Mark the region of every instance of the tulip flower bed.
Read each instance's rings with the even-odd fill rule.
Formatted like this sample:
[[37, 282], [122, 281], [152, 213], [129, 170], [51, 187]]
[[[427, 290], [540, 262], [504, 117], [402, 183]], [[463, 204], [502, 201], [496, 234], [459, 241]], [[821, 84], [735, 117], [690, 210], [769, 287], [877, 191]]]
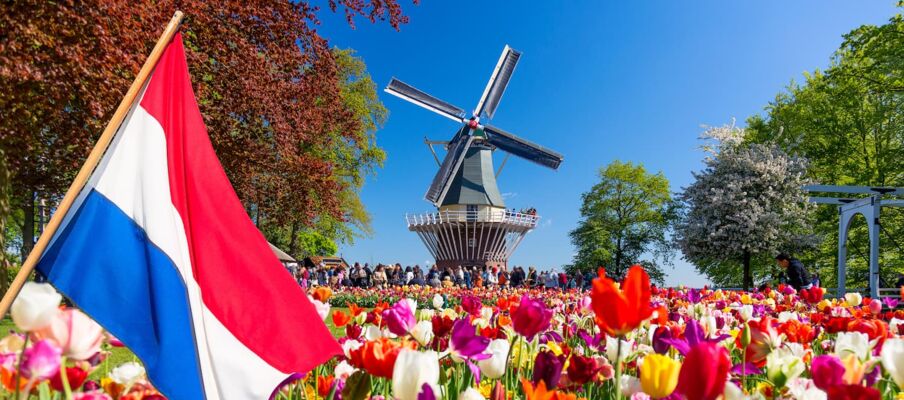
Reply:
[[[344, 353], [277, 391], [276, 399], [413, 400], [447, 399], [538, 400], [591, 399], [904, 399], [904, 313], [892, 299], [868, 299], [852, 293], [843, 299], [824, 299], [821, 288], [799, 292], [786, 287], [755, 293], [651, 287], [645, 271], [635, 266], [620, 284], [600, 275], [589, 292], [530, 289], [440, 289], [413, 287], [337, 291], [321, 288], [310, 290], [311, 300], [338, 338]], [[60, 296], [47, 287], [29, 286], [11, 311], [18, 328], [28, 335], [12, 334], [0, 340], [0, 370], [5, 396], [92, 399], [160, 399], [147, 381], [139, 364], [129, 363], [111, 368], [107, 374], [94, 374], [112, 341], [92, 321], [76, 310], [56, 308]]]

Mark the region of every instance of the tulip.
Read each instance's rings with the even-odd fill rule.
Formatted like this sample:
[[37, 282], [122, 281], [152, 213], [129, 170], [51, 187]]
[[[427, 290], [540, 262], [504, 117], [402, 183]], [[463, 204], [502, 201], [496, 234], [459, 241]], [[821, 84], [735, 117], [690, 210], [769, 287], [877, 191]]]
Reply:
[[309, 296], [308, 298], [311, 303], [314, 307], [321, 320], [325, 320], [329, 316], [330, 304], [319, 301], [314, 298]]
[[881, 362], [884, 369], [898, 386], [899, 390], [904, 390], [904, 339], [898, 338], [885, 340], [880, 356]]
[[444, 304], [445, 304], [445, 300], [442, 295], [438, 294], [433, 295], [432, 303], [433, 307], [437, 309], [442, 309]]
[[417, 400], [419, 394], [425, 385], [429, 386], [435, 394], [438, 390], [438, 386], [440, 373], [438, 356], [436, 352], [432, 351], [421, 352], [408, 349], [401, 349], [395, 361], [392, 376], [393, 395], [399, 400]]
[[408, 349], [413, 348], [414, 342], [408, 342], [411, 344], [405, 344], [392, 341], [386, 338], [379, 338], [381, 339], [366, 342], [356, 349], [349, 351], [351, 364], [356, 367], [362, 368], [371, 375], [391, 379], [393, 375], [394, 367], [397, 358], [404, 345]]
[[859, 306], [862, 302], [862, 297], [860, 293], [854, 292], [846, 293], [844, 297], [845, 303], [851, 307], [855, 307]]
[[782, 388], [790, 381], [800, 376], [805, 371], [806, 367], [801, 358], [794, 355], [786, 348], [781, 348], [773, 351], [766, 357], [766, 368], [767, 376], [776, 388]]
[[880, 400], [881, 396], [880, 392], [873, 388], [863, 387], [865, 386], [852, 384], [850, 385], [838, 385], [831, 387], [826, 391], [829, 399], [836, 400]]
[[486, 398], [477, 390], [472, 387], [469, 387], [459, 395], [458, 400], [486, 400]]
[[63, 297], [49, 284], [44, 283], [26, 282], [19, 293], [12, 305], [10, 311], [12, 319], [18, 328], [27, 332], [42, 328], [48, 325], [59, 311], [58, 307]]
[[339, 362], [334, 369], [334, 379], [345, 380], [355, 372], [359, 370], [352, 366], [345, 360]]
[[48, 339], [56, 343], [62, 350], [63, 356], [75, 360], [87, 360], [100, 351], [100, 347], [104, 339], [103, 328], [93, 320], [82, 312], [76, 309], [70, 308], [57, 313], [48, 325], [34, 332], [35, 336], [39, 339]]
[[434, 336], [433, 331], [433, 326], [431, 321], [420, 321], [411, 329], [410, 333], [415, 340], [420, 344], [424, 346], [431, 342]]
[[618, 365], [619, 363], [624, 362], [629, 355], [634, 345], [634, 341], [629, 341], [623, 340], [609, 336], [606, 336], [606, 347], [605, 351], [606, 356], [612, 364]]
[[532, 340], [537, 333], [548, 329], [554, 311], [548, 309], [542, 301], [530, 299], [526, 294], [521, 299], [519, 306], [512, 314], [513, 329], [528, 340]]
[[360, 338], [361, 334], [362, 334], [363, 330], [360, 325], [354, 324], [347, 324], [349, 325], [346, 325], [345, 333], [346, 331], [346, 336], [351, 339], [355, 339]]
[[120, 385], [127, 386], [131, 386], [145, 376], [145, 369], [139, 364], [135, 362], [128, 362], [114, 368], [110, 373], [109, 376], [112, 381]]
[[506, 364], [508, 360], [508, 354], [511, 346], [507, 339], [495, 339], [490, 342], [486, 350], [490, 354], [490, 358], [478, 361], [478, 367], [483, 375], [491, 379], [499, 379], [506, 373]]
[[569, 380], [573, 383], [579, 385], [583, 385], [593, 380], [601, 369], [602, 367], [599, 361], [592, 357], [587, 357], [572, 353], [566, 372]]
[[666, 356], [658, 354], [650, 354], [645, 357], [639, 369], [641, 386], [644, 392], [648, 394], [655, 399], [663, 398], [671, 395], [677, 385], [681, 365], [678, 361]]
[[466, 296], [462, 298], [461, 303], [462, 308], [468, 313], [473, 316], [479, 316], [483, 305], [479, 298], [475, 296]]
[[561, 375], [565, 359], [565, 356], [556, 356], [552, 351], [539, 351], [535, 359], [532, 381], [535, 385], [539, 382], [543, 381], [548, 389], [553, 389], [558, 385]]
[[840, 332], [836, 338], [834, 351], [835, 355], [842, 359], [846, 358], [848, 354], [854, 354], [861, 360], [867, 359], [871, 353], [872, 343], [871, 343], [867, 334], [860, 332]]
[[[65, 370], [68, 384], [71, 390], [76, 390], [80, 388], [87, 378], [89, 372], [79, 367], [67, 367]], [[63, 368], [60, 368], [54, 376], [50, 380], [50, 387], [57, 391], [64, 391], [64, 387], [62, 379], [62, 374]]]
[[351, 321], [351, 317], [347, 314], [341, 311], [337, 310], [332, 314], [332, 319], [334, 326], [338, 327], [342, 327], [346, 325]]
[[703, 342], [691, 348], [680, 369], [677, 391], [690, 399], [705, 400], [714, 400], [723, 394], [731, 364], [731, 360], [727, 350], [720, 345], [708, 342]]
[[821, 355], [814, 358], [811, 363], [811, 375], [816, 387], [826, 391], [829, 387], [842, 384], [845, 371], [845, 367], [838, 358], [832, 355]]
[[37, 381], [47, 379], [55, 375], [59, 371], [61, 362], [61, 349], [49, 340], [40, 340], [23, 352], [21, 364], [21, 373], [23, 377], [33, 381]]
[[453, 325], [450, 342], [450, 350], [453, 355], [461, 359], [466, 359], [481, 360], [489, 358], [490, 354], [484, 354], [491, 340], [476, 334], [475, 328], [465, 319], [460, 319]]
[[323, 286], [319, 286], [312, 291], [312, 297], [316, 300], [323, 303], [327, 303], [332, 295], [332, 291], [329, 287]]
[[613, 280], [607, 278], [603, 269], [599, 269], [599, 277], [593, 280], [593, 285], [591, 293], [592, 307], [596, 317], [596, 322], [600, 329], [613, 336], [622, 336], [633, 330], [652, 315], [653, 310], [650, 305], [651, 292], [649, 278], [645, 271], [639, 266], [634, 266], [629, 269], [621, 290]]
[[407, 299], [402, 299], [393, 306], [383, 311], [382, 316], [388, 327], [390, 332], [397, 335], [405, 335], [413, 329], [417, 321], [415, 317], [416, 309], [416, 304], [413, 300]]

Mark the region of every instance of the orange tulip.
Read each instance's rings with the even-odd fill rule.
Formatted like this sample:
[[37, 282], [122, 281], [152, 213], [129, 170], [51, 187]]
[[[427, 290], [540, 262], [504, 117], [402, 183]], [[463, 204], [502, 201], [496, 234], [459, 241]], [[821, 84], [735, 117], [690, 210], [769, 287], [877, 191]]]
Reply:
[[334, 380], [334, 376], [330, 375], [325, 376], [317, 376], [317, 387], [318, 395], [325, 398], [329, 395], [332, 390]]
[[[532, 385], [531, 382], [523, 378], [521, 378], [522, 387], [525, 395], [525, 400], [578, 400], [576, 395], [573, 393], [566, 393], [555, 390], [547, 390], [545, 382], [541, 379], [536, 386]], [[583, 398], [579, 400], [584, 400]]]
[[404, 346], [412, 349], [416, 349], [416, 342], [396, 342], [386, 338], [381, 338], [377, 340], [365, 342], [363, 345], [350, 352], [350, 363], [358, 368], [362, 368], [367, 372], [372, 375], [389, 379], [392, 379], [394, 365], [399, 353]]
[[596, 322], [600, 329], [612, 336], [622, 336], [633, 330], [652, 315], [653, 310], [650, 305], [651, 291], [649, 277], [641, 266], [633, 266], [629, 270], [620, 290], [616, 282], [606, 277], [604, 269], [600, 268], [598, 278], [594, 279], [591, 294], [591, 305], [596, 317]]
[[366, 310], [365, 309], [356, 305], [357, 304], [351, 303], [347, 303], [347, 307], [348, 307], [351, 313], [352, 317], [356, 317]]
[[324, 303], [326, 303], [332, 295], [332, 291], [329, 287], [319, 286], [313, 290], [312, 295], [314, 299]]
[[332, 315], [332, 321], [336, 327], [340, 327], [344, 326], [351, 320], [350, 316], [338, 310], [336, 310]]
[[500, 327], [511, 326], [512, 320], [510, 319], [512, 318], [507, 315], [499, 315], [497, 319], [497, 325]]

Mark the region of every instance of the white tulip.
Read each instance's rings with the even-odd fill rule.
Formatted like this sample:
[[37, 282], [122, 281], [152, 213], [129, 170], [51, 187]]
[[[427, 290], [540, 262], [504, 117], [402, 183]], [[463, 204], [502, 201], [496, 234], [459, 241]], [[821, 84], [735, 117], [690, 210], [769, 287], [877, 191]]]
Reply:
[[432, 341], [434, 335], [433, 332], [433, 324], [429, 321], [419, 321], [413, 328], [410, 333], [415, 339], [421, 345], [425, 346]]
[[896, 318], [892, 318], [889, 322], [889, 332], [895, 335], [904, 335], [904, 320]]
[[786, 348], [779, 348], [769, 353], [766, 359], [766, 367], [767, 377], [778, 387], [784, 387], [790, 381], [800, 376], [805, 371], [806, 367], [801, 358], [794, 355], [791, 351]]
[[637, 393], [642, 393], [642, 388], [641, 383], [639, 379], [633, 376], [627, 374], [623, 374], [620, 379], [619, 387], [621, 392], [624, 396], [629, 397]]
[[439, 294], [435, 294], [432, 300], [432, 304], [434, 308], [438, 309], [442, 309], [445, 302], [444, 298]]
[[753, 314], [754, 310], [752, 305], [743, 305], [739, 310], [739, 314], [742, 320], [746, 322], [746, 321], [750, 321], [753, 317]]
[[854, 354], [862, 361], [866, 360], [870, 357], [872, 345], [867, 334], [859, 332], [840, 332], [836, 338], [834, 352], [840, 359], [844, 359], [850, 354]]
[[802, 378], [797, 378], [790, 381], [787, 385], [789, 394], [795, 399], [800, 400], [827, 400], [827, 393], [816, 387], [814, 382], [810, 379]]
[[480, 314], [480, 318], [481, 318], [488, 321], [492, 319], [493, 313], [493, 309], [488, 307], [482, 307], [481, 310]]
[[438, 385], [440, 373], [437, 353], [433, 351], [421, 352], [403, 348], [399, 353], [394, 366], [392, 378], [392, 387], [395, 398], [399, 400], [416, 400], [424, 385], [428, 385], [432, 388], [435, 395], [440, 394]]
[[493, 379], [497, 379], [504, 375], [506, 371], [506, 364], [510, 347], [510, 343], [504, 339], [496, 339], [491, 341], [487, 348], [486, 353], [490, 353], [491, 357], [487, 359], [478, 361], [478, 366], [482, 374], [487, 377]]
[[352, 340], [347, 340], [341, 344], [344, 354], [346, 358], [351, 358], [351, 351], [355, 350], [361, 347], [363, 344], [357, 340], [351, 339]]
[[422, 309], [417, 315], [417, 320], [431, 321], [432, 319], [435, 315], [435, 311], [432, 309]]
[[486, 400], [486, 398], [477, 390], [472, 387], [469, 387], [459, 395], [458, 400]]
[[145, 375], [145, 369], [139, 364], [135, 362], [128, 362], [114, 368], [110, 373], [110, 379], [121, 385], [129, 386], [135, 383]]
[[[606, 337], [606, 356], [614, 366], [619, 360], [623, 362], [631, 353], [633, 348], [634, 342], [621, 340], [608, 335]], [[620, 357], [618, 357], [619, 351], [618, 352], [619, 340], [621, 343]]]
[[851, 292], [853, 293], [846, 293], [844, 297], [847, 304], [852, 307], [856, 307], [860, 305], [862, 302], [862, 298], [861, 294], [856, 292]]
[[378, 339], [384, 336], [382, 332], [379, 327], [373, 325], [369, 325], [365, 330], [364, 336], [367, 341], [373, 341]]
[[893, 338], [885, 341], [880, 356], [883, 367], [886, 371], [900, 388], [904, 389], [904, 339], [898, 338]]
[[343, 360], [337, 364], [334, 370], [335, 379], [344, 380], [346, 379], [359, 369], [350, 365], [347, 361]]
[[17, 327], [23, 331], [33, 331], [47, 326], [59, 312], [59, 307], [62, 297], [50, 284], [30, 282], [26, 282], [12, 305], [10, 312], [13, 320]]
[[308, 296], [309, 301], [314, 305], [315, 309], [321, 320], [325, 320], [329, 315], [330, 310], [330, 306], [328, 303], [324, 303], [317, 300], [310, 296]]

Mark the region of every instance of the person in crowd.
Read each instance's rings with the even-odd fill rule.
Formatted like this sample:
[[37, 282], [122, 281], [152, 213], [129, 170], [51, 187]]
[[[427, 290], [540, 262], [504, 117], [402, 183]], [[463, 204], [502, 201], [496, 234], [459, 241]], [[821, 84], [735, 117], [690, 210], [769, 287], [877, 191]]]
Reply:
[[569, 283], [568, 275], [563, 271], [558, 274], [558, 285], [561, 290], [564, 291], [568, 289]]
[[798, 290], [811, 288], [812, 285], [809, 274], [801, 261], [792, 257], [785, 253], [780, 253], [775, 258], [777, 264], [783, 269], [784, 269], [787, 277], [787, 284]]
[[533, 266], [530, 266], [528, 270], [526, 281], [526, 287], [531, 288], [536, 287], [539, 283], [538, 278], [538, 274], [536, 270]]
[[425, 281], [422, 273], [420, 269], [418, 268], [413, 270], [413, 273], [412, 278], [408, 283], [409, 285], [416, 286], [426, 286], [426, 282]]
[[582, 290], [584, 286], [584, 274], [579, 271], [576, 271], [575, 274], [574, 281], [574, 285], [577, 289]]
[[558, 289], [558, 274], [553, 271], [549, 271], [546, 276], [545, 287], [548, 289]]
[[504, 270], [503, 270], [499, 272], [498, 277], [498, 281], [499, 287], [504, 289], [508, 287], [509, 281], [509, 275], [508, 271]]
[[472, 267], [468, 267], [464, 269], [463, 273], [463, 277], [464, 287], [468, 288], [469, 289], [473, 287], [472, 284], [473, 284], [472, 279]]
[[414, 272], [411, 266], [406, 266], [405, 271], [404, 285], [408, 285], [412, 283], [409, 283], [413, 280], [414, 276]]
[[373, 273], [373, 287], [380, 289], [383, 288], [386, 283], [388, 278], [384, 267], [382, 264], [378, 264]]
[[516, 266], [513, 270], [510, 277], [510, 281], [511, 287], [519, 287], [523, 284], [524, 280], [524, 271], [520, 266]]

